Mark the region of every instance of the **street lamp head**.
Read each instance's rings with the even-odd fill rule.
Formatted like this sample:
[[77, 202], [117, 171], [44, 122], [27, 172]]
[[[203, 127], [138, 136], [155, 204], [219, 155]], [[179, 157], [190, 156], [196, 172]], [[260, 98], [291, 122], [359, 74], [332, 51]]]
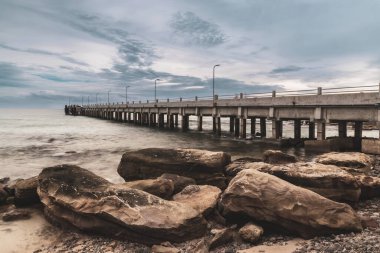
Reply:
[[215, 66], [214, 64], [214, 68], [220, 66], [220, 64], [216, 64]]

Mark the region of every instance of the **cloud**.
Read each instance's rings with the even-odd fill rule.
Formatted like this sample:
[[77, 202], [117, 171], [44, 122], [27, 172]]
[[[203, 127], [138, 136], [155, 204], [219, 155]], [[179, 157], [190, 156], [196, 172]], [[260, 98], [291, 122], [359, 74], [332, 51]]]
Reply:
[[170, 26], [175, 35], [176, 39], [180, 41], [185, 44], [195, 45], [199, 46], [208, 47], [215, 46], [224, 43], [226, 40], [226, 36], [220, 29], [218, 25], [212, 23], [202, 19], [193, 13], [194, 12], [178, 12], [174, 14], [170, 22]]
[[0, 88], [5, 87], [23, 87], [27, 86], [26, 82], [28, 81], [26, 79], [22, 77], [23, 72], [17, 67], [13, 64], [4, 62], [0, 62]]
[[289, 66], [281, 67], [273, 69], [270, 73], [273, 74], [282, 74], [290, 72], [295, 72], [299, 71], [303, 69], [302, 67], [295, 66], [291, 66], [291, 65]]

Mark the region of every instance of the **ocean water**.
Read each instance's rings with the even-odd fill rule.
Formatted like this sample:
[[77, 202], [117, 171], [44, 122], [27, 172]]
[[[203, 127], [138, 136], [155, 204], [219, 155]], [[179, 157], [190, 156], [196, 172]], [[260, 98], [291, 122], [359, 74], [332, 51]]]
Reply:
[[[80, 116], [65, 116], [63, 110], [0, 109], [0, 177], [25, 178], [37, 175], [44, 167], [62, 164], [74, 164], [90, 170], [99, 175], [113, 182], [119, 182], [123, 181], [116, 171], [118, 164], [123, 153], [127, 151], [153, 147], [166, 148], [197, 148], [218, 151], [227, 151], [235, 158], [249, 156], [258, 158], [262, 156], [262, 152], [271, 147], [266, 144], [262, 144], [248, 140], [240, 140], [228, 135], [229, 121], [223, 118], [222, 124], [223, 136], [219, 138], [212, 135], [211, 130], [211, 119], [205, 118], [203, 133], [196, 131], [196, 123], [195, 118], [190, 118], [190, 131], [184, 133], [179, 130], [164, 130], [125, 123], [121, 123]], [[304, 148], [292, 148], [283, 150], [290, 154], [294, 154], [305, 160], [311, 159], [314, 153], [305, 153]], [[284, 124], [284, 137], [292, 136], [292, 125]], [[328, 131], [328, 135], [334, 135], [337, 130], [331, 127]], [[305, 125], [302, 130], [302, 135], [306, 137], [308, 129]], [[267, 125], [267, 131], [270, 136], [270, 125]], [[368, 137], [374, 134], [367, 132]], [[352, 130], [348, 130], [351, 135]]]

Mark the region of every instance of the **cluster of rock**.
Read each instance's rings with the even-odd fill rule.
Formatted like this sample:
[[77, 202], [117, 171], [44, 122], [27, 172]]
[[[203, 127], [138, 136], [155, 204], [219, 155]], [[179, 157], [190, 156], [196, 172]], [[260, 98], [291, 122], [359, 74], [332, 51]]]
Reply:
[[[349, 204], [356, 203], [361, 199], [376, 197], [380, 196], [380, 179], [366, 175], [366, 171], [371, 169], [373, 161], [370, 157], [360, 153], [339, 156], [335, 153], [325, 154], [319, 157], [313, 162], [300, 162], [294, 157], [278, 151], [266, 151], [263, 155], [263, 161], [248, 158], [231, 161], [231, 157], [228, 153], [189, 149], [156, 149], [152, 148], [128, 152], [123, 155], [117, 170], [126, 182], [119, 184], [114, 184], [85, 169], [71, 165], [61, 165], [43, 169], [38, 177], [0, 184], [0, 203], [11, 202], [21, 206], [42, 202], [46, 217], [54, 224], [130, 241], [153, 245], [152, 252], [180, 252], [168, 242], [181, 242], [201, 237], [205, 237], [195, 247], [195, 252], [206, 252], [227, 242], [243, 240], [252, 243], [257, 242], [264, 233], [275, 227], [279, 230], [286, 231], [308, 238], [318, 235], [326, 235], [362, 231], [362, 221], [360, 217]], [[352, 157], [358, 160], [354, 163]]]

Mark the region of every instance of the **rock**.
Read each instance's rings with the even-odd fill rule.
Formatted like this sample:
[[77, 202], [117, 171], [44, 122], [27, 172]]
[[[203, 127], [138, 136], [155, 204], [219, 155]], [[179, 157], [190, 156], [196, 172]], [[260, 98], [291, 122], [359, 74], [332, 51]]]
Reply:
[[24, 179], [16, 179], [14, 180], [8, 181], [6, 185], [4, 187], [5, 191], [7, 191], [10, 196], [14, 196], [15, 194], [15, 188], [17, 183], [23, 180]]
[[39, 203], [41, 202], [37, 193], [38, 181], [38, 177], [36, 176], [28, 179], [21, 180], [15, 183], [15, 197], [14, 201], [15, 205], [21, 207]]
[[361, 192], [360, 186], [354, 176], [338, 167], [333, 165], [327, 165], [311, 162], [306, 163], [302, 162], [293, 163], [284, 165], [272, 166], [255, 166], [262, 172], [268, 173], [280, 178], [293, 184], [313, 191], [327, 198], [337, 201], [352, 203], [358, 202]]
[[272, 164], [276, 164], [293, 163], [297, 162], [297, 158], [295, 156], [286, 154], [281, 151], [277, 150], [266, 150], [263, 154], [263, 162], [269, 163]]
[[222, 189], [226, 187], [226, 179], [223, 173], [224, 167], [230, 162], [231, 158], [229, 154], [222, 152], [213, 152], [204, 150], [192, 149], [170, 149], [151, 148], [128, 152], [123, 155], [118, 167], [118, 173], [127, 181], [137, 180], [142, 179], [155, 178], [165, 173], [171, 173], [187, 177], [193, 178], [197, 184], [206, 185], [211, 185], [216, 186]]
[[174, 189], [174, 185], [172, 180], [166, 179], [156, 178], [158, 179], [149, 179], [141, 180], [126, 182], [122, 184], [121, 183], [122, 187], [129, 187], [134, 189], [138, 189], [154, 195], [165, 199], [169, 199], [173, 195]]
[[194, 253], [209, 253], [209, 245], [208, 241], [204, 238], [200, 240], [195, 246], [192, 250], [191, 252]]
[[334, 202], [311, 191], [291, 184], [277, 177], [252, 169], [248, 169], [240, 172], [230, 183], [228, 187], [222, 195], [219, 203], [222, 210], [222, 214], [227, 215], [241, 213], [247, 215], [253, 219], [279, 225], [289, 231], [297, 233], [303, 237], [309, 237], [322, 234], [339, 233], [355, 231], [355, 232], [363, 230], [358, 216], [351, 207], [346, 204]]
[[191, 185], [186, 187], [179, 193], [173, 196], [173, 200], [190, 206], [204, 216], [208, 215], [215, 207], [217, 204], [221, 191], [220, 189], [214, 186], [204, 185]]
[[319, 163], [326, 164], [335, 165], [344, 169], [350, 172], [359, 173], [364, 173], [369, 171], [373, 168], [375, 161], [372, 157], [363, 153], [357, 152], [331, 152], [320, 155], [316, 157], [315, 161]]
[[30, 219], [31, 218], [31, 214], [30, 211], [18, 209], [14, 209], [12, 210], [7, 212], [3, 214], [2, 219], [2, 220], [6, 222], [20, 220]]
[[70, 225], [81, 230], [145, 244], [152, 244], [164, 241], [181, 242], [202, 236], [205, 232], [207, 225], [205, 220], [197, 211], [186, 205], [177, 202], [167, 201], [143, 191], [127, 187], [123, 188], [119, 185], [114, 185], [102, 178], [80, 167], [71, 165], [62, 165], [43, 169], [38, 178], [39, 182], [38, 193], [45, 208], [45, 213], [48, 219], [63, 226]]
[[5, 189], [4, 190], [5, 186], [1, 184], [0, 185], [0, 204], [2, 204], [6, 203], [7, 199], [9, 196], [9, 195]]
[[255, 169], [260, 170], [266, 168], [270, 168], [274, 166], [272, 165], [267, 163], [261, 162], [250, 162], [234, 161], [225, 167], [225, 174], [232, 177], [236, 176], [236, 174], [245, 169]]
[[172, 245], [169, 243], [167, 242], [160, 245], [153, 245], [151, 251], [151, 253], [180, 253], [180, 250], [176, 248]]
[[363, 199], [369, 199], [377, 197], [380, 197], [380, 178], [378, 177], [374, 177], [361, 175], [359, 176], [355, 176], [356, 179], [361, 189], [361, 193], [360, 198]]
[[158, 178], [172, 180], [174, 185], [174, 194], [175, 194], [183, 190], [186, 186], [191, 185], [195, 185], [196, 183], [194, 179], [187, 177], [176, 175], [177, 174], [164, 173]]
[[263, 234], [264, 232], [263, 228], [259, 226], [252, 223], [248, 223], [239, 229], [239, 234], [241, 238], [245, 241], [252, 243], [253, 243], [259, 240]]
[[218, 247], [227, 243], [228, 243], [233, 240], [234, 236], [234, 232], [233, 229], [229, 228], [223, 228], [225, 229], [221, 229], [210, 231], [215, 234], [210, 243], [209, 250], [210, 248], [210, 250]]
[[374, 230], [380, 227], [380, 225], [377, 221], [376, 219], [369, 217], [361, 217], [361, 223], [363, 228], [367, 228], [373, 230]]
[[3, 185], [8, 183], [10, 179], [9, 177], [3, 177], [5, 178], [0, 178], [0, 184], [4, 184]]

